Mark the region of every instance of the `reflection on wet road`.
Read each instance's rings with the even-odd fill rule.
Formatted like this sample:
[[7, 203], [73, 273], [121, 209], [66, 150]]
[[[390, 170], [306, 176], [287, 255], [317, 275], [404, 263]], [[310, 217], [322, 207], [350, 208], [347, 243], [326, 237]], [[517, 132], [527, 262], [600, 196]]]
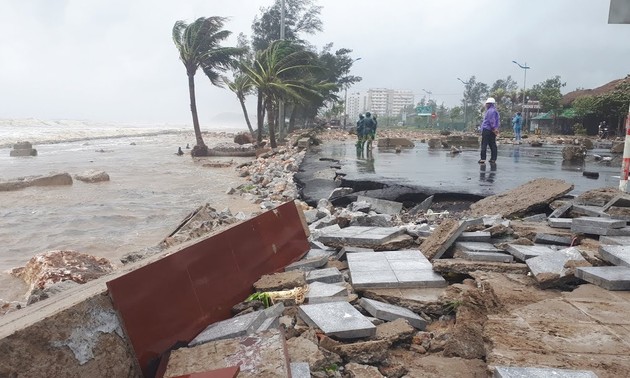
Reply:
[[[562, 161], [562, 145], [551, 145], [540, 147], [532, 147], [528, 145], [499, 145], [497, 164], [478, 165], [479, 149], [465, 149], [460, 153], [453, 154], [447, 149], [429, 149], [425, 143], [416, 143], [416, 147], [404, 149], [398, 153], [392, 148], [375, 148], [371, 151], [357, 152], [353, 142], [337, 142], [323, 145], [319, 155], [340, 160], [343, 172], [348, 180], [366, 180], [377, 181], [429, 188], [441, 192], [456, 192], [486, 195], [499, 193], [510, 189], [536, 178], [542, 177], [562, 179], [575, 185], [574, 195], [588, 190], [607, 186], [618, 187], [620, 167], [600, 162], [590, 162], [578, 164], [569, 164]], [[584, 170], [599, 172], [601, 176], [596, 180], [582, 176]], [[588, 154], [611, 155], [607, 150], [591, 150]]]

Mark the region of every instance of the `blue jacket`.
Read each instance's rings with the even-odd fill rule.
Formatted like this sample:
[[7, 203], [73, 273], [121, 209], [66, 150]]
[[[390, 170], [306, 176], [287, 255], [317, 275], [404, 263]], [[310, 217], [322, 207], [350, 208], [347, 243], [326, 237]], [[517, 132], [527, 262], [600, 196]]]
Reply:
[[512, 123], [514, 128], [516, 129], [520, 129], [521, 127], [522, 121], [522, 117], [519, 115], [517, 115], [513, 118]]
[[491, 131], [497, 130], [499, 128], [500, 122], [499, 114], [494, 105], [491, 105], [487, 110], [483, 121], [481, 127], [482, 130], [487, 129]]

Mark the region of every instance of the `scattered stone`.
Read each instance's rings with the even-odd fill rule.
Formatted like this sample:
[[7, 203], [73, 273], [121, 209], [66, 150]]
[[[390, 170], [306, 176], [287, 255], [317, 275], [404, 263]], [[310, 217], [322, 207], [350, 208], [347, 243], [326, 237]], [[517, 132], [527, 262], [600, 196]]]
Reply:
[[335, 284], [331, 284], [319, 282], [314, 282], [309, 285], [309, 289], [304, 298], [307, 299], [309, 304], [328, 303], [328, 302], [347, 301], [348, 297], [347, 289], [343, 286]]
[[351, 188], [347, 187], [341, 187], [333, 190], [330, 195], [328, 199], [331, 200], [341, 197], [345, 196], [354, 192], [355, 191]]
[[42, 290], [54, 284], [68, 280], [82, 284], [100, 277], [113, 271], [113, 267], [107, 259], [93, 256], [75, 251], [67, 250], [54, 250], [38, 254], [29, 260], [25, 267], [15, 268], [11, 271], [12, 274], [22, 279], [30, 286], [29, 293], [37, 288]]
[[32, 304], [48, 298], [61, 292], [72, 288], [80, 285], [79, 283], [70, 280], [66, 280], [51, 285], [43, 289], [36, 288], [31, 291], [29, 296], [27, 300], [27, 306]]
[[470, 209], [473, 216], [482, 216], [486, 214], [500, 214], [506, 218], [516, 218], [543, 209], [554, 200], [563, 196], [573, 190], [574, 186], [561, 180], [544, 178], [538, 178], [504, 193], [487, 197], [471, 205]]
[[336, 283], [344, 282], [343, 277], [337, 268], [324, 268], [310, 271], [306, 275], [306, 282], [309, 283], [318, 282], [331, 284]]
[[574, 204], [571, 210], [571, 216], [575, 216], [598, 217], [609, 218], [608, 214], [604, 212], [603, 208], [600, 206], [582, 205]]
[[308, 271], [324, 266], [328, 260], [328, 255], [321, 255], [313, 258], [303, 259], [286, 266], [285, 271], [299, 270]]
[[583, 162], [585, 158], [587, 150], [584, 146], [565, 146], [562, 151], [563, 161], [578, 162]]
[[491, 239], [491, 233], [486, 231], [476, 231], [474, 232], [462, 232], [462, 234], [455, 240], [458, 242], [489, 242]]
[[241, 145], [250, 144], [254, 144], [256, 141], [249, 132], [241, 132], [237, 134], [236, 134], [233, 139], [234, 143]]
[[571, 229], [572, 224], [574, 219], [570, 218], [552, 218], [550, 217], [547, 222], [550, 227], [555, 228]]
[[102, 171], [93, 170], [89, 170], [79, 174], [77, 174], [73, 177], [77, 180], [88, 183], [93, 183], [106, 181], [110, 181], [110, 177], [106, 172]]
[[564, 204], [555, 209], [549, 216], [550, 220], [552, 218], [561, 218], [568, 212], [569, 212], [573, 205], [573, 203], [572, 202], [568, 202]]
[[581, 217], [573, 219], [571, 230], [574, 233], [592, 234], [601, 235], [610, 235], [610, 230], [625, 227], [627, 222], [623, 220], [619, 220], [607, 218], [591, 217]]
[[419, 204], [413, 207], [409, 212], [409, 214], [414, 216], [420, 214], [424, 214], [431, 206], [433, 202], [434, 197], [435, 196], [431, 195], [424, 200]]
[[610, 263], [615, 265], [620, 266], [630, 267], [630, 246], [622, 246], [604, 245], [600, 245], [599, 249], [599, 253], [604, 260]]
[[188, 345], [190, 347], [206, 343], [210, 341], [228, 339], [251, 334], [255, 332], [263, 323], [267, 318], [264, 311], [256, 311], [244, 315], [238, 316], [225, 320], [213, 323], [208, 326], [191, 341]]
[[0, 192], [5, 191], [12, 191], [34, 186], [51, 186], [72, 185], [73, 181], [69, 173], [52, 173], [46, 176], [34, 176], [22, 177], [12, 180], [0, 182]]
[[348, 376], [353, 377], [360, 378], [385, 378], [379, 371], [377, 367], [372, 366], [354, 363], [349, 363], [345, 365], [345, 369], [350, 375]]
[[387, 358], [391, 344], [390, 340], [378, 340], [362, 341], [349, 344], [344, 344], [340, 343], [333, 348], [333, 352], [339, 354], [343, 359], [354, 363], [377, 364], [382, 362]]
[[340, 249], [340, 250], [336, 257], [340, 261], [345, 259], [346, 254], [360, 252], [374, 252], [374, 249], [370, 248], [354, 247], [349, 246], [345, 246]]
[[411, 339], [417, 331], [407, 320], [401, 317], [392, 321], [386, 322], [377, 326], [375, 338], [380, 339], [387, 340], [393, 343], [410, 341]]
[[371, 227], [351, 226], [346, 228], [324, 234], [317, 239], [327, 245], [336, 247], [349, 246], [363, 247], [372, 248], [380, 246], [395, 237], [404, 233], [404, 230], [396, 227], [389, 227], [385, 228], [379, 227]]
[[537, 245], [530, 246], [526, 245], [519, 245], [508, 243], [507, 248], [507, 252], [511, 254], [516, 258], [522, 261], [525, 261], [531, 258], [547, 254], [552, 252], [556, 250], [547, 246]]
[[547, 217], [546, 214], [542, 213], [543, 214], [538, 214], [526, 217], [522, 219], [525, 222], [543, 222], [547, 221]]
[[13, 149], [10, 152], [10, 156], [13, 157], [36, 156], [37, 156], [37, 150], [32, 148], [32, 144], [31, 143], [27, 141], [22, 141], [24, 142], [19, 142], [13, 145]]
[[508, 263], [484, 261], [471, 261], [453, 258], [455, 259], [445, 259], [435, 260], [433, 263], [433, 270], [440, 273], [470, 274], [472, 272], [478, 271], [508, 273], [521, 274], [527, 274], [529, 270], [526, 264], [518, 263]]
[[[311, 373], [309, 363], [305, 362], [291, 362], [290, 365], [291, 377], [294, 378], [311, 378]], [[289, 349], [290, 351], [290, 347], [289, 345]], [[289, 344], [289, 342], [286, 343]]]
[[399, 146], [405, 148], [411, 148], [415, 146], [415, 144], [410, 140], [406, 138], [378, 138], [377, 142], [377, 146], [380, 147], [388, 148], [397, 147]]
[[465, 230], [469, 225], [468, 221], [459, 221], [452, 219], [448, 219], [435, 229], [431, 235], [422, 243], [420, 249], [429, 260], [436, 260], [440, 258], [453, 243]]
[[600, 236], [599, 240], [600, 244], [605, 245], [615, 245], [630, 246], [630, 237], [626, 236]]

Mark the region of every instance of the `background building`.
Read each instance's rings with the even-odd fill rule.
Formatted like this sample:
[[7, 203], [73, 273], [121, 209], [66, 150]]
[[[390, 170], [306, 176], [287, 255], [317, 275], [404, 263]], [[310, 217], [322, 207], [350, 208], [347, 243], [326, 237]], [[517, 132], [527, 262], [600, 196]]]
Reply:
[[368, 90], [366, 105], [366, 110], [381, 116], [394, 117], [400, 115], [401, 110], [406, 106], [415, 104], [415, 98], [413, 92], [410, 90], [396, 90], [384, 88], [374, 88]]

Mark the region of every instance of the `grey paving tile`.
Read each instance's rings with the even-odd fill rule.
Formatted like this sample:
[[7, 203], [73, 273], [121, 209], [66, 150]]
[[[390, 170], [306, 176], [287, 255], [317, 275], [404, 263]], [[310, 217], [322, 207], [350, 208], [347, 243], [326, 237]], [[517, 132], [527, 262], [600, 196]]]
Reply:
[[574, 218], [573, 221], [572, 226], [588, 226], [597, 228], [601, 227], [606, 228], [621, 228], [626, 226], [626, 221], [608, 218], [594, 217], [580, 217], [578, 218]]
[[363, 308], [373, 316], [381, 320], [392, 321], [401, 318], [405, 319], [413, 326], [418, 329], [423, 330], [426, 328], [427, 322], [417, 314], [406, 308], [366, 298], [362, 298], [359, 303]]
[[490, 232], [482, 231], [477, 231], [473, 232], [462, 232], [462, 234], [455, 240], [458, 242], [489, 242], [491, 239], [491, 234]]
[[394, 260], [388, 262], [392, 270], [396, 271], [420, 270], [432, 270], [432, 265], [429, 261], [415, 260]]
[[545, 254], [555, 250], [547, 246], [543, 246], [537, 245], [531, 246], [508, 244], [507, 248], [507, 252], [514, 256], [516, 258], [522, 261], [526, 261], [527, 259]]
[[402, 203], [370, 197], [358, 195], [357, 202], [361, 202], [363, 201], [369, 203], [374, 211], [378, 213], [394, 215], [399, 214], [402, 209]]
[[612, 264], [619, 266], [623, 266], [630, 267], [630, 247], [626, 246], [600, 245], [599, 252], [602, 258]]
[[301, 305], [299, 308], [299, 315], [309, 326], [318, 328], [324, 332], [327, 336], [335, 336], [341, 338], [360, 338], [373, 336], [376, 332], [376, 327], [363, 315], [351, 305], [347, 302], [334, 302], [332, 303], [327, 303], [308, 305]]
[[580, 267], [576, 269], [576, 277], [580, 278], [588, 282], [596, 285], [608, 290], [613, 290], [626, 291], [630, 290], [630, 268], [625, 266], [606, 266], [604, 267]]
[[256, 311], [251, 313], [239, 316], [211, 324], [207, 327], [191, 341], [188, 345], [190, 347], [206, 343], [207, 342], [215, 340], [219, 340], [243, 336], [253, 332], [261, 326], [267, 318], [264, 311]]
[[411, 270], [395, 271], [394, 273], [398, 282], [397, 287], [402, 288], [437, 288], [446, 287], [447, 283], [441, 275], [431, 270]]
[[502, 252], [493, 245], [486, 242], [455, 242], [455, 250], [465, 251], [480, 252]]
[[630, 236], [601, 236], [599, 239], [600, 244], [611, 245], [615, 245], [630, 246]]
[[569, 268], [572, 266], [585, 266], [579, 264], [588, 264], [577, 248], [573, 247], [557, 251], [554, 251], [535, 257], [525, 260], [531, 272], [541, 286], [548, 287], [560, 282], [564, 279], [573, 276], [573, 270]]
[[568, 235], [564, 236], [565, 235], [556, 235], [544, 233], [537, 233], [535, 236], [534, 243], [560, 245], [568, 246], [572, 244], [573, 241], [572, 236]]
[[305, 296], [309, 304], [319, 303], [323, 303], [339, 301], [345, 301], [348, 299], [347, 290], [345, 286], [318, 282], [314, 282], [309, 285], [309, 289]]
[[305, 277], [307, 283], [317, 282], [328, 283], [332, 283], [343, 282], [343, 276], [337, 268], [333, 267], [331, 268], [327, 268], [314, 270], [307, 273]]
[[550, 227], [554, 228], [571, 229], [572, 224], [573, 220], [572, 218], [549, 218], [547, 222]]
[[459, 255], [455, 257], [460, 257], [466, 260], [475, 261], [482, 261], [501, 262], [510, 263], [514, 261], [514, 257], [512, 255], [500, 252], [484, 252], [466, 251], [462, 251], [457, 253]]
[[423, 254], [418, 250], [400, 250], [398, 251], [384, 251], [380, 252], [390, 261], [399, 260], [421, 260], [429, 262]]
[[399, 286], [399, 282], [395, 273], [391, 270], [369, 271], [351, 271], [350, 273], [351, 283], [354, 289], [377, 288], [394, 288]]

